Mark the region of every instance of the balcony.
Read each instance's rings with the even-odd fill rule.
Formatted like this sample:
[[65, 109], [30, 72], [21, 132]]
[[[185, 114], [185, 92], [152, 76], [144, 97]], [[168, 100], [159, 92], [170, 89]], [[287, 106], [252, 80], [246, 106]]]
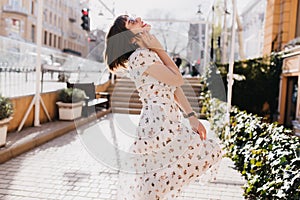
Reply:
[[71, 23], [75, 23], [76, 22], [76, 18], [75, 17], [71, 17], [70, 15], [69, 20]]
[[76, 39], [78, 35], [77, 33], [73, 32], [69, 32], [69, 37], [73, 39]]
[[4, 5], [3, 8], [3, 12], [10, 12], [23, 15], [28, 15], [28, 10], [26, 8], [17, 6], [8, 5]]

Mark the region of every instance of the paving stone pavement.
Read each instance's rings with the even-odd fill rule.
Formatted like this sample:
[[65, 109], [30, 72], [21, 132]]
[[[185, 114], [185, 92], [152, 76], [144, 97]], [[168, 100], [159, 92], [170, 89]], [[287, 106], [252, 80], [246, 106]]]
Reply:
[[[4, 163], [0, 165], [0, 200], [7, 200], [67, 200], [112, 200], [116, 199], [116, 187], [118, 179], [118, 172], [105, 166], [94, 158], [86, 149], [76, 131], [72, 131], [64, 135]], [[185, 188], [181, 196], [178, 200], [224, 200], [228, 199], [233, 200], [239, 200], [244, 199], [242, 186], [244, 182], [239, 173], [232, 169], [233, 163], [227, 158], [223, 158], [216, 181], [205, 184], [198, 182], [191, 184]]]

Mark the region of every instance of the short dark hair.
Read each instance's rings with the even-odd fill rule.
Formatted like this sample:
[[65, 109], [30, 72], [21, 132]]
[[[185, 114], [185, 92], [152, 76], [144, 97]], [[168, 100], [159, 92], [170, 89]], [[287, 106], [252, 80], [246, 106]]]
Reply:
[[113, 24], [110, 28], [106, 37], [106, 45], [104, 53], [105, 62], [111, 71], [114, 71], [120, 67], [126, 68], [125, 64], [128, 60], [129, 56], [136, 50], [138, 46], [132, 43], [131, 41], [134, 36], [134, 33], [133, 33], [125, 27], [128, 16], [129, 15], [119, 15], [121, 16], [117, 17]]

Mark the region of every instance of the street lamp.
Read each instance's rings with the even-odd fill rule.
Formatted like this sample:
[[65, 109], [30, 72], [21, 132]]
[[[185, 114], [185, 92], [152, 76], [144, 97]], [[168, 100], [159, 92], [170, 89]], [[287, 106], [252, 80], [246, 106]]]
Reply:
[[[199, 24], [198, 25], [199, 49], [199, 57], [200, 59], [203, 58], [203, 63], [202, 61], [200, 62], [202, 67], [206, 67], [208, 62], [207, 52], [209, 51], [208, 47], [209, 49], [208, 42], [209, 44], [208, 38], [208, 34], [209, 24], [208, 19], [203, 19], [201, 8], [201, 5], [198, 5], [198, 9], [196, 13], [199, 17], [199, 18], [195, 23]], [[204, 44], [201, 43], [203, 43], [203, 39], [201, 36], [203, 28], [204, 28], [205, 31], [204, 42]], [[203, 51], [203, 54], [200, 53], [202, 53], [201, 50]], [[203, 26], [205, 23], [205, 29], [204, 26]], [[199, 66], [200, 68], [200, 65]]]
[[202, 14], [201, 7], [201, 5], [198, 5], [198, 9], [197, 14], [200, 15]]
[[211, 43], [211, 48], [210, 55], [212, 61], [214, 57], [214, 4], [212, 7], [212, 28]]
[[[199, 16], [199, 23], [197, 24], [198, 26], [198, 37], [199, 53], [197, 57], [198, 57], [196, 62], [197, 62], [199, 68], [196, 70], [200, 71], [200, 66], [201, 68], [200, 64], [202, 65], [206, 63], [201, 61], [201, 60], [203, 57], [201, 56], [204, 55], [205, 58], [205, 50], [205, 49], [203, 50], [203, 37], [202, 36], [203, 23], [201, 23], [202, 19], [202, 14], [203, 14], [201, 10], [201, 5], [198, 5], [198, 10], [196, 14]], [[207, 28], [207, 23], [205, 26], [205, 32]], [[206, 36], [205, 34], [205, 38], [206, 40]], [[204, 51], [204, 52], [202, 55], [202, 53], [203, 51]]]
[[226, 136], [230, 135], [229, 134], [230, 113], [231, 107], [232, 93], [233, 77], [234, 59], [234, 53], [235, 35], [235, 21], [237, 13], [236, 2], [235, 0], [232, 0], [233, 8], [232, 22], [231, 33], [232, 31], [231, 40], [231, 47], [229, 64], [228, 77], [228, 81], [227, 100], [227, 105], [226, 120], [228, 124], [226, 131]]
[[[115, 16], [115, 10], [113, 5], [113, 9], [110, 9], [105, 3], [104, 4], [102, 0], [98, 0], [98, 1], [107, 11], [111, 13], [114, 18]], [[102, 13], [103, 16], [103, 14], [101, 11], [99, 14], [100, 16], [101, 14]]]
[[223, 7], [222, 12], [224, 12], [223, 30], [221, 42], [222, 43], [221, 47], [222, 45], [221, 58], [221, 63], [223, 64], [227, 62], [227, 48], [228, 44], [227, 43], [228, 39], [227, 36], [228, 38], [227, 29], [227, 15], [230, 15], [230, 13], [227, 9], [227, 0], [224, 0], [224, 9]]

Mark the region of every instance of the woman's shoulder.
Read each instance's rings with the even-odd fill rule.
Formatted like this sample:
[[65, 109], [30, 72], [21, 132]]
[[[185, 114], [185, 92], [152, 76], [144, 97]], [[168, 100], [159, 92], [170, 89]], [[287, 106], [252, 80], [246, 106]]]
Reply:
[[130, 60], [134, 59], [135, 60], [140, 57], [143, 57], [153, 55], [154, 53], [153, 51], [147, 48], [138, 48], [130, 55], [129, 60]]

